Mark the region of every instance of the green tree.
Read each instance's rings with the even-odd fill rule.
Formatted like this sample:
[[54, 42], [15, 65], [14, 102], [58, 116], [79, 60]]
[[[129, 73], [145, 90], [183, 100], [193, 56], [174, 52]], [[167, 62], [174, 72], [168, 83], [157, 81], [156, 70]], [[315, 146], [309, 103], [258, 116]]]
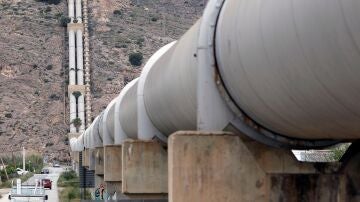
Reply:
[[80, 97], [81, 96], [81, 92], [77, 91], [76, 91], [72, 93], [76, 98]]
[[77, 118], [73, 119], [71, 123], [77, 128], [79, 128], [81, 126], [82, 122], [80, 118]]

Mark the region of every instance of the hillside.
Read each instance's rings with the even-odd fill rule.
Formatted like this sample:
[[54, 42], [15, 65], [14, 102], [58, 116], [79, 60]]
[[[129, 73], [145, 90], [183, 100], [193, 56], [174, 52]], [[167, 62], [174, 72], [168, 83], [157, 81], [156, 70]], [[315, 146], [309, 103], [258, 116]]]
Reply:
[[[66, 1], [62, 0], [59, 4], [55, 5], [33, 0], [0, 0], [0, 140], [0, 151], [15, 151], [20, 150], [22, 146], [43, 153], [47, 156], [61, 160], [69, 160], [66, 134], [68, 133], [68, 99], [66, 95], [67, 75], [67, 52], [66, 29], [60, 26], [59, 20], [62, 15], [67, 15], [67, 8]], [[138, 76], [144, 63], [158, 48], [178, 38], [198, 19], [201, 14], [206, 2], [202, 0], [186, 0], [182, 1], [170, 0], [133, 0], [101, 1], [89, 1], [89, 19], [92, 78], [93, 112], [94, 116], [114, 98], [125, 84]], [[141, 52], [144, 58], [141, 66], [132, 66], [128, 60], [128, 55], [134, 52]]]
[[[89, 26], [92, 63], [92, 74], [93, 114], [97, 115], [112, 99], [116, 97], [124, 85], [133, 79], [139, 76], [142, 67], [149, 57], [157, 50], [168, 43], [178, 39], [201, 15], [207, 1], [199, 0], [189, 0], [185, 1], [171, 0], [127, 0], [125, 1], [89, 1], [89, 8], [90, 22]], [[128, 60], [128, 55], [134, 52], [141, 52], [144, 58], [141, 66], [132, 66]]]
[[61, 3], [57, 5], [50, 5], [32, 0], [25, 0], [21, 1], [11, 0], [2, 0], [0, 4], [0, 92], [0, 143], [1, 151], [13, 151], [20, 150], [22, 146], [39, 152], [43, 152], [51, 157], [55, 157], [66, 160], [68, 147], [64, 144], [67, 127], [64, 123], [64, 73], [63, 69], [64, 41], [64, 28], [60, 27], [58, 22], [58, 18], [64, 11], [65, 7], [65, 3]]

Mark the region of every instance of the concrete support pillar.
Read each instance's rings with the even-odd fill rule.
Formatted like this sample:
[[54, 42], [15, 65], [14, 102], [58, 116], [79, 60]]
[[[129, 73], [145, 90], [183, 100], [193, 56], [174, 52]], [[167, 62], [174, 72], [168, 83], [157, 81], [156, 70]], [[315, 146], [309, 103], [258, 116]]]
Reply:
[[[202, 133], [194, 131], [192, 132], [178, 132], [170, 136], [168, 144], [169, 160], [169, 202], [184, 202], [188, 201], [207, 202], [211, 202], [226, 201], [230, 202], [247, 201], [327, 201], [336, 202], [345, 201], [344, 194], [346, 179], [342, 173], [323, 173], [316, 169], [314, 164], [298, 162], [292, 154], [288, 150], [269, 147], [240, 136], [225, 132], [217, 133]], [[321, 167], [325, 170], [330, 170], [334, 171], [338, 168], [338, 164], [331, 164]]]
[[104, 175], [104, 149], [103, 147], [99, 147], [94, 150], [96, 150], [95, 163], [95, 174], [98, 175]]
[[346, 176], [346, 181], [344, 182], [347, 189], [345, 190], [344, 191], [345, 196], [343, 197], [344, 201], [360, 201], [360, 148], [360, 141], [356, 141], [358, 142], [352, 143], [352, 144], [343, 158], [344, 165], [342, 171]]
[[96, 189], [100, 187], [102, 186], [100, 185], [104, 186], [106, 183], [104, 181], [103, 175], [97, 175], [93, 176], [95, 177], [95, 187], [94, 188]]
[[127, 197], [121, 193], [122, 187], [122, 183], [121, 181], [117, 182], [111, 181], [113, 182], [109, 182], [105, 181], [106, 188], [107, 192], [110, 196], [111, 198], [115, 200], [120, 199], [125, 199], [130, 197]]
[[96, 151], [97, 153], [96, 149], [89, 149], [89, 154], [88, 152], [89, 156], [89, 170], [95, 171], [96, 161]]
[[199, 134], [195, 132], [193, 133], [177, 133], [170, 136], [169, 141], [169, 201], [174, 202], [180, 202], [191, 201], [204, 202], [227, 201], [231, 202], [240, 201], [263, 201], [265, 192], [264, 185], [266, 175], [260, 167], [252, 162], [254, 161], [253, 157], [241, 147], [241, 142], [238, 137], [230, 134]]
[[79, 163], [79, 152], [73, 151], [71, 153], [71, 157], [74, 162]]
[[90, 164], [89, 163], [89, 149], [85, 149], [82, 153], [82, 166], [83, 166], [88, 168]]
[[122, 146], [120, 145], [106, 145], [108, 146], [104, 146], [104, 180], [107, 182], [121, 182], [122, 180]]
[[104, 179], [106, 186], [107, 192], [112, 196], [118, 197], [122, 196], [121, 191], [122, 193], [122, 146], [120, 145], [106, 145], [108, 146], [104, 146]]
[[[102, 147], [98, 147], [96, 148], [95, 149], [95, 188], [99, 188], [101, 184], [102, 185], [106, 185], [106, 184], [104, 180], [104, 148]], [[106, 186], [104, 187], [107, 188]]]
[[122, 192], [125, 194], [153, 194], [151, 195], [160, 194], [158, 195], [164, 194], [166, 195], [168, 191], [167, 152], [161, 145], [156, 142], [150, 141], [127, 140], [123, 143], [122, 154]]

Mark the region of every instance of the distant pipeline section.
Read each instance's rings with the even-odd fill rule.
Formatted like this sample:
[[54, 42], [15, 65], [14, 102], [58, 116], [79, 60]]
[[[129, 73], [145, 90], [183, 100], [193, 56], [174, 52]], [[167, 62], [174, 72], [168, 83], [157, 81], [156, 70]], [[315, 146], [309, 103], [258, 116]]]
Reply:
[[353, 0], [301, 1], [271, 0], [210, 0], [201, 19], [196, 22], [180, 39], [165, 46], [156, 52], [145, 65], [140, 77], [127, 84], [121, 92], [93, 122], [89, 128], [80, 136], [70, 140], [72, 151], [81, 151], [85, 148], [93, 148], [105, 145], [120, 144], [127, 138], [147, 140], [157, 137], [165, 142], [169, 135], [180, 130], [198, 130], [209, 131], [234, 130], [266, 144], [278, 147], [297, 148], [315, 148], [333, 144], [339, 141], [351, 141], [360, 138], [360, 17], [360, 1]]

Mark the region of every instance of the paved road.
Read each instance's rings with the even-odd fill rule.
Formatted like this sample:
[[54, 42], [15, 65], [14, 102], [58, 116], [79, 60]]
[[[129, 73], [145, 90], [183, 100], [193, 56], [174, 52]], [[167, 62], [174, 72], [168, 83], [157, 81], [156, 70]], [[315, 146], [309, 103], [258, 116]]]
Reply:
[[5, 189], [0, 189], [0, 193], [2, 197], [0, 200], [0, 202], [9, 202], [8, 197], [9, 194], [8, 193], [10, 192], [10, 188], [3, 188]]
[[[56, 168], [50, 167], [48, 168], [50, 172], [49, 174], [36, 174], [32, 177], [30, 178], [24, 183], [22, 184], [27, 184], [31, 185], [35, 184], [36, 179], [42, 179], [47, 178], [51, 180], [52, 180], [52, 190], [46, 189], [45, 193], [48, 195], [48, 201], [51, 202], [57, 202], [59, 201], [58, 196], [58, 192], [57, 181], [61, 172], [63, 172], [63, 168]], [[0, 202], [9, 202], [8, 197], [8, 195], [3, 194], [3, 196], [0, 200]]]

